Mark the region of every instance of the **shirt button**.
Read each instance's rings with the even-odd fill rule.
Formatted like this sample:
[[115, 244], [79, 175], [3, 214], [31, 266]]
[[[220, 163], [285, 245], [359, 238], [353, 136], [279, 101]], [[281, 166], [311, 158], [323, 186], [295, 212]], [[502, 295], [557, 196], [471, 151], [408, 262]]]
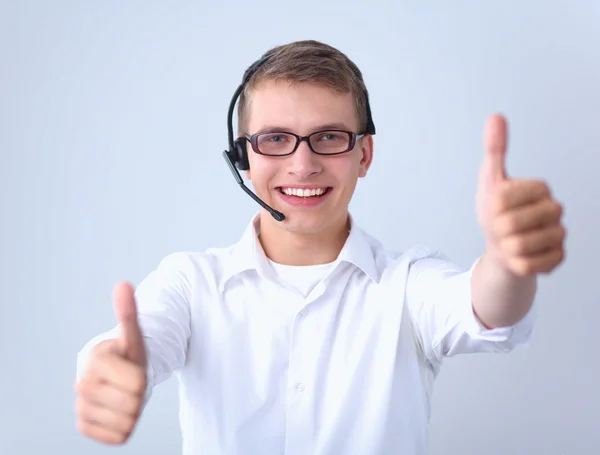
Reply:
[[300, 313], [302, 316], [306, 316], [307, 314], [307, 310], [308, 309], [304, 308], [300, 311]]
[[299, 392], [303, 392], [305, 389], [305, 385], [302, 383], [297, 383], [296, 386], [296, 390]]

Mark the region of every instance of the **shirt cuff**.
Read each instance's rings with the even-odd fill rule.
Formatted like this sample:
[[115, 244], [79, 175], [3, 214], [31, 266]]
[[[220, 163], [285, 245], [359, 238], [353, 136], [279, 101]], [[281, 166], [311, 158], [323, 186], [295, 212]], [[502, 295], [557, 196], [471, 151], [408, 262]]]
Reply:
[[475, 267], [481, 258], [478, 258], [467, 272], [462, 275], [456, 291], [464, 295], [460, 300], [462, 306], [461, 310], [462, 314], [461, 320], [465, 331], [474, 339], [496, 343], [502, 352], [507, 352], [513, 349], [518, 345], [529, 343], [533, 329], [535, 318], [536, 320], [537, 305], [535, 300], [529, 310], [523, 318], [514, 324], [510, 326], [494, 328], [490, 329], [484, 326], [475, 313], [472, 302], [471, 286], [472, 274]]

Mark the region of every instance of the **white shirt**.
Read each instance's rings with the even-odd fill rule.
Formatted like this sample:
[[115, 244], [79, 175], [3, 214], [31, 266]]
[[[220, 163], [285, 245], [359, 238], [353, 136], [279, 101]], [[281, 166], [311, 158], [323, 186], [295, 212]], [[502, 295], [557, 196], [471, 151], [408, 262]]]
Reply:
[[318, 283], [323, 280], [329, 271], [335, 266], [335, 262], [325, 264], [321, 264], [309, 266], [302, 266], [284, 265], [268, 260], [268, 262], [273, 269], [279, 280], [283, 283], [292, 286], [306, 298]]
[[[184, 455], [201, 454], [260, 455], [362, 455], [387, 454], [420, 455], [426, 454], [432, 385], [444, 358], [455, 354], [481, 352], [507, 352], [529, 340], [535, 314], [533, 309], [515, 326], [488, 330], [479, 323], [472, 310], [470, 282], [473, 267], [462, 269], [433, 252], [418, 247], [405, 252], [388, 251], [382, 244], [365, 233], [353, 222], [351, 232], [338, 258], [307, 296], [279, 279], [257, 239], [258, 222], [250, 223], [241, 240], [232, 246], [195, 253], [175, 253], [166, 257], [136, 289], [139, 318], [149, 354], [147, 399], [151, 396], [152, 387], [174, 374], [179, 383], [180, 411]], [[116, 335], [117, 327], [92, 339], [79, 354], [78, 371], [83, 367], [88, 350], [101, 340]]]

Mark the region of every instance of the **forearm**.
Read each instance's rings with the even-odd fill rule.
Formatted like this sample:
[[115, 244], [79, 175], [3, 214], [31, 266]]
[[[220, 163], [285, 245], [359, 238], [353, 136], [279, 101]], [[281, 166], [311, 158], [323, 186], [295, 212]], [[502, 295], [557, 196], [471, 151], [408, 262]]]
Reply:
[[532, 306], [537, 288], [537, 280], [535, 275], [526, 277], [516, 276], [502, 266], [486, 253], [476, 265], [473, 271], [471, 285], [473, 310], [480, 320], [487, 328], [507, 327], [515, 324], [525, 316]]

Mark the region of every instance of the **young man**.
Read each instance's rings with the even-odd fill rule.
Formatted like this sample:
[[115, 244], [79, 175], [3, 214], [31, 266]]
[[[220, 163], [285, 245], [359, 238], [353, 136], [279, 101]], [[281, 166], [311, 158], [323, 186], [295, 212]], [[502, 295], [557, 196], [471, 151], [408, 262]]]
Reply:
[[249, 224], [239, 242], [230, 247], [169, 255], [134, 291], [128, 283], [120, 283], [114, 289], [114, 305], [118, 326], [90, 341], [80, 353], [77, 385], [77, 427], [86, 436], [108, 444], [121, 444], [129, 438], [154, 386], [175, 373], [179, 382], [184, 453], [235, 454], [425, 454], [432, 384], [445, 357], [461, 353], [507, 352], [528, 340], [532, 327], [537, 274], [550, 272], [563, 260], [564, 229], [561, 224], [561, 208], [543, 181], [509, 179], [505, 173], [506, 127], [502, 116], [492, 116], [488, 122], [477, 196], [477, 216], [487, 240], [487, 248], [472, 266], [465, 270], [428, 251], [416, 248], [405, 252], [392, 252], [360, 229], [347, 210], [358, 178], [365, 177], [373, 160], [373, 127], [366, 89], [357, 67], [340, 51], [316, 41], [300, 41], [270, 50], [268, 59], [248, 72], [239, 103], [239, 142], [234, 143], [227, 156], [246, 172], [265, 208]]

